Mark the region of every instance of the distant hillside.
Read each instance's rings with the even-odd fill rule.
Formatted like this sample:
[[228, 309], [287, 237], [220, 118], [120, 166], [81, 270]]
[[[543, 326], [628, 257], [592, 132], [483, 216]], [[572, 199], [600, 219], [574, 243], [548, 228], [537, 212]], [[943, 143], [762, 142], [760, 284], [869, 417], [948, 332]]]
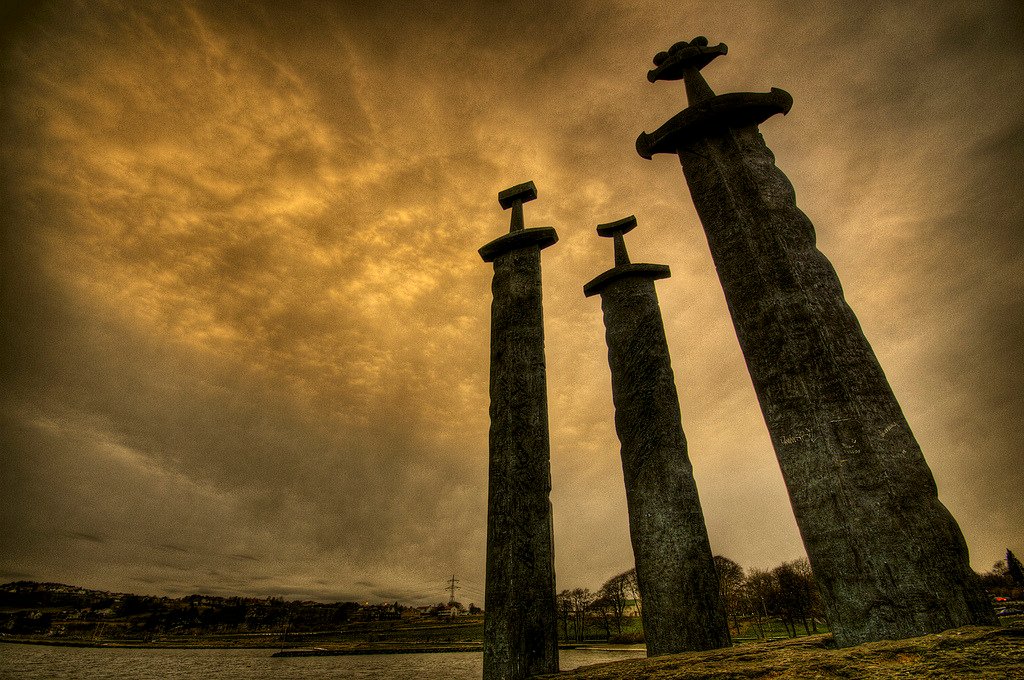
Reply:
[[324, 603], [309, 601], [288, 601], [278, 598], [252, 598], [193, 595], [177, 598], [150, 596], [92, 590], [63, 584], [20, 581], [0, 586], [0, 634], [8, 636], [43, 638], [51, 640], [130, 640], [148, 642], [159, 636], [201, 636], [239, 634], [299, 634], [310, 631], [335, 630], [349, 623], [390, 620], [436, 614], [442, 607], [413, 609], [396, 603], [362, 605], [352, 602]]

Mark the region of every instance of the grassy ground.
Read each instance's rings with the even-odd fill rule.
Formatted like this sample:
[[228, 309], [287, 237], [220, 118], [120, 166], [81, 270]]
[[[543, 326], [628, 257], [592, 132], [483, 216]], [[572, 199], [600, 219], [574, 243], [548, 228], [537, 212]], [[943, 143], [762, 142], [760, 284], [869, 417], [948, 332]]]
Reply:
[[[739, 618], [739, 633], [733, 626], [732, 619], [729, 627], [734, 643], [740, 643], [748, 641], [762, 641], [789, 638], [790, 634], [785, 625], [779, 619], [764, 619], [758, 624], [750, 617]], [[831, 632], [827, 624], [823, 622], [816, 622], [812, 625], [809, 620], [807, 631], [800, 622], [795, 629], [796, 637], [821, 634]]]
[[937, 634], [903, 640], [868, 643], [850, 648], [834, 649], [830, 635], [819, 635], [780, 641], [741, 644], [728, 649], [673, 655], [590, 666], [547, 677], [562, 680], [617, 680], [754, 679], [791, 680], [813, 678], [825, 680], [862, 678], [877, 679], [918, 678], [975, 678], [1024, 679], [1024, 618], [1007, 621], [1005, 627], [966, 627]]
[[[738, 617], [739, 631], [734, 627], [734, 619], [729, 619], [729, 631], [734, 643], [738, 644], [753, 641], [759, 641], [789, 638], [790, 634], [780, 619], [762, 619], [759, 624], [751, 617]], [[643, 629], [640, 617], [627, 617], [622, 621], [621, 632], [612, 624], [610, 639], [605, 628], [590, 621], [585, 629], [583, 641], [587, 643], [608, 640], [613, 643], [643, 643]], [[806, 632], [801, 622], [796, 628], [796, 637], [816, 634], [829, 633], [830, 629], [826, 623], [819, 621], [812, 624], [809, 620], [808, 624], [809, 630]], [[578, 642], [573, 636], [574, 632], [570, 623], [568, 636], [563, 635], [563, 627], [559, 621], [559, 635], [572, 645]]]
[[33, 636], [1, 636], [0, 641], [77, 646], [119, 646], [163, 648], [307, 648], [316, 647], [331, 649], [359, 647], [371, 645], [392, 646], [426, 645], [431, 646], [471, 643], [479, 643], [483, 638], [483, 615], [451, 618], [419, 618], [390, 621], [349, 623], [332, 630], [308, 632], [289, 632], [286, 637], [283, 630], [267, 632], [190, 635], [160, 635], [148, 640], [119, 637], [104, 637], [102, 633], [84, 638]]

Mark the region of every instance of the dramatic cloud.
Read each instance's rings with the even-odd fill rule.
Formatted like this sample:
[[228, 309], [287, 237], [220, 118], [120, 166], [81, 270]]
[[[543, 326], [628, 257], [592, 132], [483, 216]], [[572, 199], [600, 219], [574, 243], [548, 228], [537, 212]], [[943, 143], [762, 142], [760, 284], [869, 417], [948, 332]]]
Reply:
[[359, 3], [305, 2], [286, 11], [275, 4], [54, 2], [9, 10], [3, 35], [0, 467], [0, 575], [154, 593], [210, 592], [437, 602], [451, 573], [463, 580], [463, 600], [481, 602], [485, 537], [490, 270], [475, 250], [508, 228], [495, 194], [511, 184], [534, 179], [540, 198], [525, 207], [528, 225], [555, 225], [561, 240], [543, 259], [558, 586], [595, 586], [632, 563], [599, 303], [582, 295], [582, 284], [611, 265], [611, 244], [593, 234], [594, 225], [635, 213], [641, 226], [627, 240], [633, 260], [668, 263], [674, 274], [659, 289], [689, 444], [714, 550], [749, 566], [767, 566], [801, 554], [800, 539], [704, 239], [675, 159], [640, 160], [632, 143], [686, 105], [681, 86], [644, 80], [653, 53], [701, 33], [731, 48], [705, 72], [717, 92], [785, 88], [795, 96], [794, 111], [762, 126], [893, 385], [980, 570], [1023, 541], [1019, 447], [1022, 436], [1022, 258], [1024, 122], [1016, 94], [1024, 87], [1021, 10], [1017, 3], [712, 3], [399, 3], [382, 10]]

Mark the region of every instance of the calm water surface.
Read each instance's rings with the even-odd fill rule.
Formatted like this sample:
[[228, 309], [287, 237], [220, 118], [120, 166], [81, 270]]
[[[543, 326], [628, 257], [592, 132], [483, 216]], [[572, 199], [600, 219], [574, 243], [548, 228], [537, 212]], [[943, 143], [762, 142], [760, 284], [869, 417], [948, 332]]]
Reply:
[[[479, 680], [482, 674], [482, 654], [476, 653], [406, 654], [388, 655], [270, 658], [274, 650], [128, 649], [51, 647], [39, 645], [0, 644], [0, 678], [137, 679], [144, 680], [197, 678], [260, 679], [289, 679], [350, 678], [358, 679], [413, 678], [428, 680]], [[642, 647], [622, 650], [560, 650], [561, 670], [567, 670], [584, 665], [641, 657], [645, 654]]]

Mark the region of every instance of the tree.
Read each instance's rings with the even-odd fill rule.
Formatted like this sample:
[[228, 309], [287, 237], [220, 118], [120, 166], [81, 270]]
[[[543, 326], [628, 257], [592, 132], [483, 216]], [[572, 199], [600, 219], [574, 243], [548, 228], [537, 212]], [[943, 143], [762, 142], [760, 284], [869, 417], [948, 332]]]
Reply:
[[635, 568], [623, 573], [624, 581], [624, 588], [629, 597], [634, 603], [637, 616], [641, 615], [642, 601]]
[[624, 615], [629, 598], [629, 571], [611, 577], [597, 593], [603, 609], [607, 612], [611, 624], [615, 626], [617, 634], [621, 634]]
[[[1016, 585], [1010, 573], [1010, 569], [1006, 560], [999, 560], [993, 564], [992, 569], [979, 575], [982, 584], [990, 595], [1011, 598], [1016, 598], [1024, 594], [1020, 585]], [[1011, 551], [1007, 550], [1008, 554], [1017, 560]]]
[[569, 621], [572, 615], [572, 602], [571, 591], [567, 590], [562, 590], [556, 597], [556, 604], [560, 621], [562, 625], [562, 642], [567, 642], [570, 640], [569, 633]]
[[329, 621], [333, 624], [337, 625], [347, 623], [359, 609], [359, 604], [352, 602], [345, 602], [341, 603], [336, 603], [332, 606], [332, 610], [329, 617]]
[[587, 613], [591, 605], [595, 598], [588, 588], [575, 588], [570, 593], [570, 597], [574, 626], [575, 638], [577, 642], [582, 642], [584, 638], [584, 631]]
[[[811, 632], [817, 633], [817, 619], [824, 616], [824, 605], [815, 581], [809, 561], [805, 558], [800, 558], [790, 563], [801, 577], [801, 586], [804, 590], [805, 604], [805, 616], [810, 617], [811, 627]], [[807, 628], [805, 620], [803, 625]]]
[[1024, 586], [1024, 571], [1019, 560], [1008, 547], [1006, 553], [1006, 574], [1015, 586], [1019, 587]]
[[[606, 640], [611, 640], [611, 630], [613, 621], [615, 618], [615, 606], [607, 597], [599, 596], [590, 605], [589, 609], [593, 618], [597, 619], [605, 633]], [[621, 634], [621, 627], [619, 631]]]
[[821, 604], [809, 562], [804, 558], [781, 564], [771, 571], [778, 587], [773, 600], [774, 608], [771, 603], [768, 610], [780, 617], [790, 636], [795, 638], [797, 621], [802, 622], [806, 635], [811, 633], [810, 621], [817, 633], [815, 618], [820, 612]]
[[151, 606], [147, 598], [132, 594], [126, 594], [122, 599], [118, 607], [118, 612], [120, 616], [129, 617], [139, 615], [147, 612]]
[[771, 571], [777, 585], [773, 600], [773, 606], [769, 608], [780, 617], [789, 637], [796, 637], [796, 620], [803, 620], [805, 629], [809, 633], [807, 625], [806, 612], [809, 605], [807, 601], [806, 589], [800, 574], [791, 563], [784, 563]]
[[991, 593], [995, 593], [1012, 587], [1012, 582], [1007, 573], [1007, 566], [1005, 560], [1000, 560], [995, 562], [990, 570], [984, 573], [979, 575], [983, 586]]
[[764, 624], [769, 615], [769, 603], [773, 604], [776, 598], [777, 584], [771, 573], [764, 570], [750, 569], [742, 587], [742, 600], [744, 609], [750, 613], [753, 618], [758, 635], [761, 639], [765, 638]]
[[720, 555], [715, 555], [713, 559], [719, 579], [719, 583], [721, 599], [726, 610], [726, 615], [732, 617], [734, 629], [738, 636], [739, 628], [738, 618], [742, 604], [741, 600], [744, 577], [744, 570], [740, 565], [728, 558]]

